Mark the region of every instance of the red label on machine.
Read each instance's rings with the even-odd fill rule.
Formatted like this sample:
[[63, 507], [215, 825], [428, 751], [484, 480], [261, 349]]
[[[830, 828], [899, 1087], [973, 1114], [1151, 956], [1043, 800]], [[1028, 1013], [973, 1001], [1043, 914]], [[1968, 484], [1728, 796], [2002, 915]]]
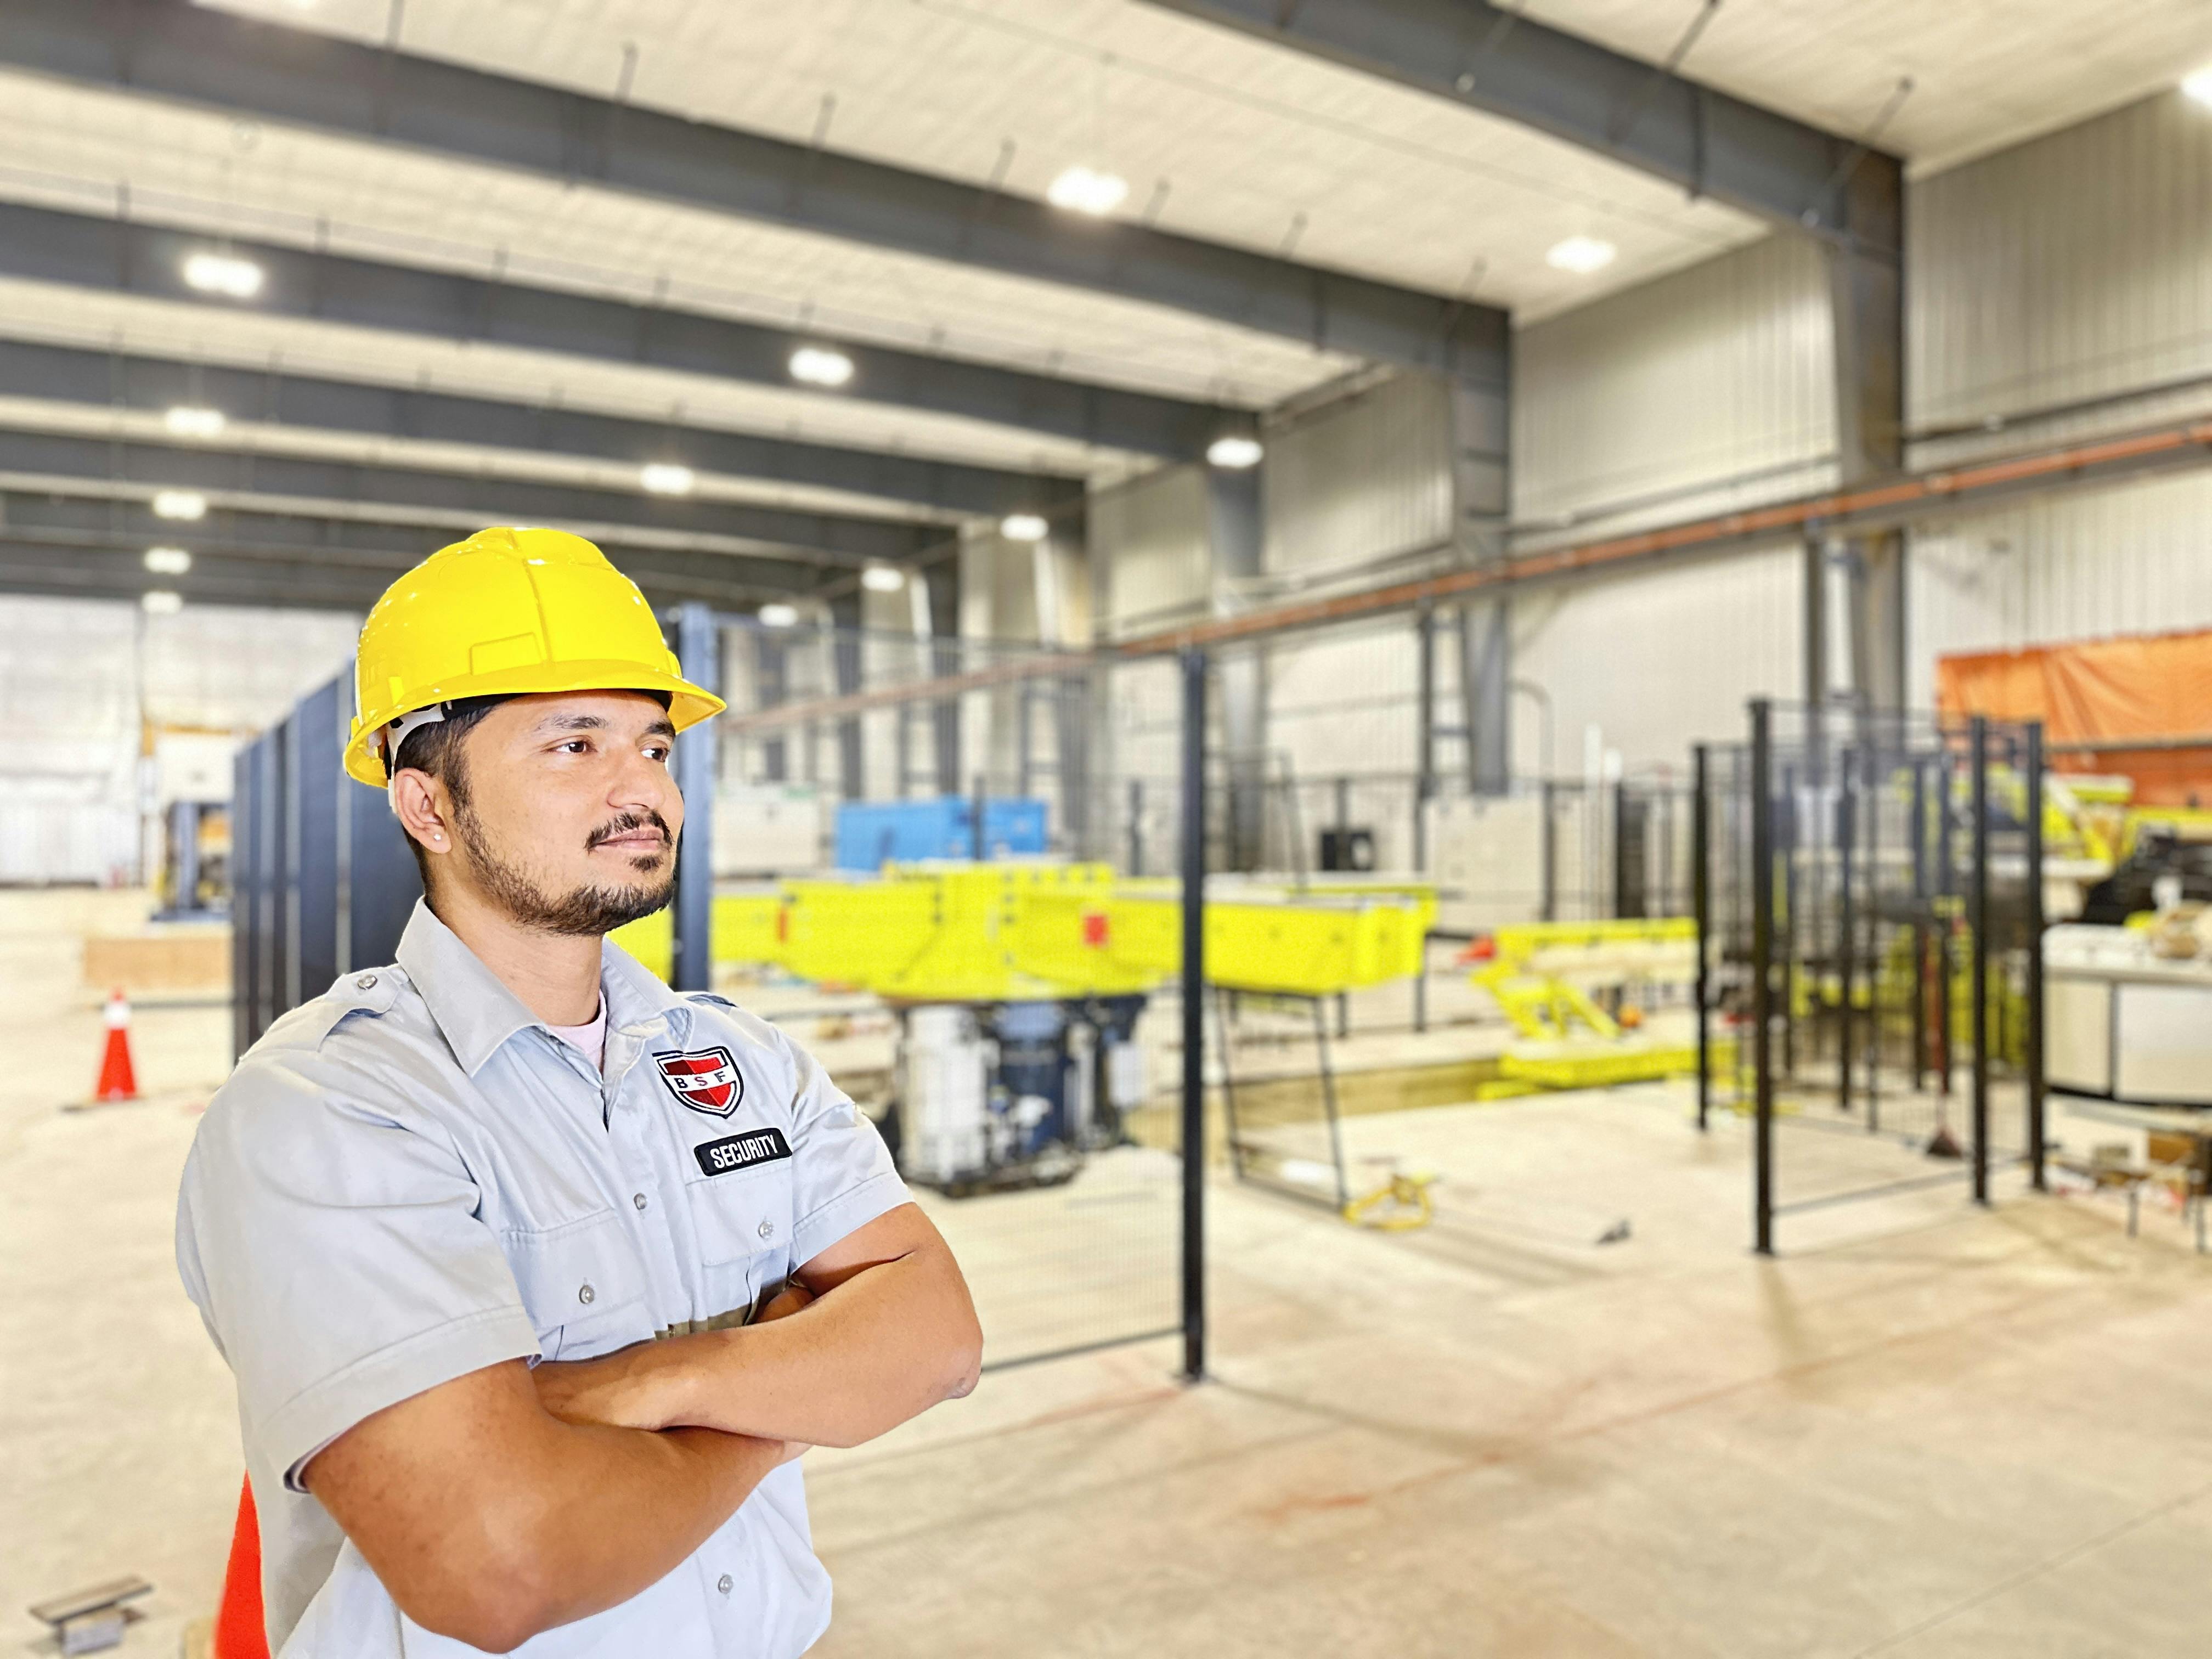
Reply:
[[1104, 948], [1109, 941], [1109, 919], [1106, 912], [1085, 912], [1081, 918], [1081, 936], [1084, 945], [1090, 948]]

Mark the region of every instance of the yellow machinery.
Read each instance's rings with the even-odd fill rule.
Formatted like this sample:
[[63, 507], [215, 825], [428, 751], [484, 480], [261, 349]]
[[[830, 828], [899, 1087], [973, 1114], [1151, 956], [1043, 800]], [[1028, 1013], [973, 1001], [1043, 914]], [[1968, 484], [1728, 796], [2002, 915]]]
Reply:
[[1500, 1060], [1500, 1080], [1482, 1086], [1483, 1097], [1495, 1098], [1542, 1090], [1592, 1088], [1694, 1073], [1698, 1058], [1694, 1041], [1664, 1041], [1632, 1032], [1593, 994], [1601, 990], [1618, 993], [1640, 1020], [1639, 994], [1662, 985], [1686, 985], [1695, 975], [1696, 927], [1689, 918], [1528, 923], [1499, 927], [1486, 937], [1489, 958], [1471, 977], [1492, 996], [1520, 1036]]
[[[1165, 982], [1180, 966], [1181, 909], [1178, 883], [1119, 879], [1107, 865], [1011, 862], [890, 866], [882, 878], [793, 878], [775, 888], [715, 896], [710, 955], [716, 963], [771, 965], [816, 983], [860, 988], [898, 1002], [983, 1002], [1142, 993]], [[1207, 981], [1231, 989], [1318, 997], [1417, 975], [1435, 908], [1433, 890], [1419, 887], [1300, 891], [1221, 878], [1206, 905]], [[613, 937], [647, 965], [665, 974], [672, 958], [672, 924], [666, 911], [623, 928]]]

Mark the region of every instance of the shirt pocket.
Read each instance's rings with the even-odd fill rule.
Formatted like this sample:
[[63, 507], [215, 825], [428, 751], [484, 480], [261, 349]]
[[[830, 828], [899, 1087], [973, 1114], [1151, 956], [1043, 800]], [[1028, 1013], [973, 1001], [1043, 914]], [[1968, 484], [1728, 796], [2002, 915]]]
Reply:
[[611, 1209], [558, 1227], [538, 1231], [510, 1231], [502, 1236], [507, 1256], [545, 1359], [571, 1359], [597, 1357], [653, 1335], [643, 1268], [617, 1215]]
[[695, 1316], [710, 1327], [749, 1322], [755, 1307], [781, 1288], [792, 1267], [788, 1252], [792, 1229], [793, 1193], [789, 1160], [781, 1160], [746, 1171], [700, 1178], [687, 1183], [688, 1198], [700, 1253], [704, 1302]]

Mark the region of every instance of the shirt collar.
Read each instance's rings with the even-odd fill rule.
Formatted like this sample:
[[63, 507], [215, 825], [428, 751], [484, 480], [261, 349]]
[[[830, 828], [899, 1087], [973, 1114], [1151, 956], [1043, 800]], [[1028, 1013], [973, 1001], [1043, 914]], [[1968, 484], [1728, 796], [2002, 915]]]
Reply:
[[[396, 961], [422, 996], [428, 1011], [465, 1072], [472, 1077], [516, 1032], [545, 1024], [419, 899], [398, 945]], [[611, 1031], [665, 1018], [678, 1042], [688, 1038], [693, 1007], [618, 945], [602, 940], [601, 1002]]]

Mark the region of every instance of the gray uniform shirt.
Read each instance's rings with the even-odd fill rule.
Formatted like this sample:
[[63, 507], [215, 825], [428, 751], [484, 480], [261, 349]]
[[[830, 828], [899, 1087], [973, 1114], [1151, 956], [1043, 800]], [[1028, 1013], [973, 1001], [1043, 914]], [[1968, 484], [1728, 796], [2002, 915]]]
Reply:
[[[601, 987], [608, 1027], [603, 1073], [550, 1033], [427, 908], [417, 906], [392, 967], [346, 975], [327, 994], [287, 1014], [246, 1054], [207, 1109], [184, 1172], [178, 1219], [178, 1261], [185, 1287], [235, 1376], [246, 1455], [261, 1527], [265, 1611], [274, 1651], [361, 1659], [474, 1652], [408, 1620], [298, 1477], [313, 1454], [373, 1413], [476, 1369], [513, 1358], [592, 1358], [653, 1336], [742, 1322], [798, 1266], [908, 1197], [874, 1128], [811, 1058], [774, 1029], [712, 994], [678, 995], [617, 946], [604, 947]], [[518, 1651], [531, 1656], [690, 1656], [779, 1659], [806, 1650], [827, 1626], [830, 1584], [811, 1547], [799, 1464], [781, 1466], [687, 1562], [624, 1604], [535, 1638]]]

